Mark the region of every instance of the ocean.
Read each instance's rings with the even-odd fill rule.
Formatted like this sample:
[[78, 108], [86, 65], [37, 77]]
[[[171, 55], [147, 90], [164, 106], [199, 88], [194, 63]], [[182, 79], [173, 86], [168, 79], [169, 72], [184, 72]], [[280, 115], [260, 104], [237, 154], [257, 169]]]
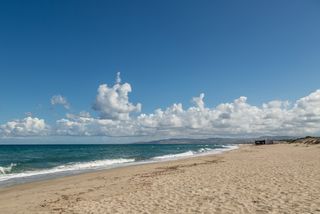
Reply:
[[102, 145], [0, 145], [0, 186], [6, 186], [33, 181], [53, 178], [80, 173], [125, 166], [157, 162], [183, 158], [195, 156], [219, 153], [237, 148], [235, 145], [209, 144], [128, 144], [108, 145]]

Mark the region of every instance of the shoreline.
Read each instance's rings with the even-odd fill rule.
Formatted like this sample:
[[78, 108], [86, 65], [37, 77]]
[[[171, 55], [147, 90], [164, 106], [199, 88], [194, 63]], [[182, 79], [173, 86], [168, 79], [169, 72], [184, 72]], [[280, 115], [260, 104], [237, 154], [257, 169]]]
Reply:
[[[60, 183], [60, 181], [68, 180], [72, 180], [77, 178], [86, 177], [93, 177], [98, 176], [102, 174], [109, 174], [117, 173], [118, 169], [120, 171], [124, 170], [124, 171], [128, 170], [142, 167], [147, 166], [151, 166], [152, 168], [157, 167], [157, 165], [167, 164], [171, 165], [172, 164], [178, 164], [185, 161], [192, 161], [194, 158], [196, 162], [198, 158], [205, 157], [216, 157], [234, 151], [243, 147], [251, 145], [252, 144], [237, 144], [238, 147], [234, 149], [223, 151], [219, 153], [209, 153], [211, 152], [190, 156], [182, 157], [174, 159], [168, 159], [151, 162], [137, 163], [139, 162], [131, 163], [130, 164], [117, 167], [102, 169], [91, 171], [85, 172], [81, 172], [78, 174], [72, 174], [56, 177], [50, 177], [40, 180], [28, 181], [24, 183], [19, 183], [7, 186], [0, 186], [0, 197], [3, 192], [11, 191], [15, 191], [15, 189], [20, 189], [31, 188], [38, 185], [44, 185], [47, 183], [56, 183], [54, 182]], [[0, 201], [1, 203], [1, 196]], [[1, 205], [0, 208], [1, 211]]]
[[243, 145], [238, 149], [217, 154], [163, 162], [123, 167], [88, 173], [49, 180], [17, 185], [0, 189], [0, 207], [3, 213], [126, 213], [139, 213], [143, 212], [150, 213], [192, 213], [196, 212], [213, 213], [320, 213], [320, 200], [318, 196], [320, 192], [320, 145], [309, 145], [276, 144], [262, 146]]
[[[45, 172], [47, 171], [51, 171], [54, 169], [46, 169], [42, 171], [29, 172], [25, 172], [26, 174], [31, 173], [29, 175], [22, 176], [11, 174], [18, 177], [8, 178], [10, 179], [0, 181], [0, 190], [4, 188], [10, 187], [18, 185], [31, 183], [40, 181], [44, 181], [62, 178], [70, 176], [74, 176], [102, 171], [115, 169], [119, 168], [135, 166], [149, 164], [159, 163], [163, 162], [181, 160], [185, 159], [198, 157], [211, 155], [215, 155], [230, 151], [236, 149], [245, 144], [241, 144], [233, 145], [235, 144], [230, 144], [222, 147], [224, 148], [218, 148], [207, 151], [206, 152], [194, 153], [190, 155], [184, 155], [188, 152], [181, 153], [164, 155], [165, 156], [171, 156], [169, 157], [155, 157], [151, 159], [142, 160], [138, 161], [130, 161], [122, 163], [118, 163], [113, 165], [108, 165], [95, 168], [78, 169], [61, 171], [55, 172]], [[86, 164], [89, 162], [79, 163], [82, 164]], [[105, 161], [103, 160], [95, 160], [98, 161]], [[117, 159], [120, 160], [121, 158]]]

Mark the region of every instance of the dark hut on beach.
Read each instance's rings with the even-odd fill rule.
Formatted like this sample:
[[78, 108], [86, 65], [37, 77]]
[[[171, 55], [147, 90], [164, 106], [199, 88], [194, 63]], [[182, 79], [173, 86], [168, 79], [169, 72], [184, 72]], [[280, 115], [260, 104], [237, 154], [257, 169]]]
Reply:
[[255, 145], [260, 145], [273, 144], [273, 140], [269, 140], [263, 139], [265, 140], [255, 140], [255, 144], [254, 142]]

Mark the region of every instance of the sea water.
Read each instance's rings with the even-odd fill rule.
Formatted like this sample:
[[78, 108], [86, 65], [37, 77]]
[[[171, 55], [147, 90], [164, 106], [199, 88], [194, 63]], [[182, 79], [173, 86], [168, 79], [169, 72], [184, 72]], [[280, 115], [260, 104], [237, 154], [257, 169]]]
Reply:
[[111, 168], [140, 164], [157, 162], [208, 154], [220, 153], [224, 151], [238, 148], [234, 145], [208, 144], [126, 144], [110, 145], [106, 144], [104, 145], [0, 145], [0, 186], [5, 186], [39, 180], [92, 171]]

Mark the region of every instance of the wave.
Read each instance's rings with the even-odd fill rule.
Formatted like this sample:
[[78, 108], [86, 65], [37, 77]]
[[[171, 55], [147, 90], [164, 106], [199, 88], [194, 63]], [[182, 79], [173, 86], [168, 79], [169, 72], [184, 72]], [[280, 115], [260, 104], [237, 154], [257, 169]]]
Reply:
[[0, 165], [0, 175], [3, 174], [7, 174], [11, 172], [13, 168], [14, 167], [18, 164], [12, 163], [10, 165], [6, 167], [1, 167]]
[[187, 151], [187, 152], [175, 154], [170, 154], [161, 156], [157, 156], [152, 158], [153, 160], [157, 160], [170, 159], [182, 157], [190, 156], [194, 155], [194, 152], [192, 151]]
[[191, 151], [191, 150], [186, 152], [174, 154], [170, 154], [166, 155], [153, 157], [152, 160], [170, 160], [183, 158], [193, 156], [200, 156], [210, 154], [219, 154], [223, 152], [233, 150], [238, 148], [238, 146], [232, 145], [227, 145], [229, 146], [222, 145], [222, 148], [201, 148], [196, 151]]
[[211, 151], [215, 149], [207, 148], [200, 148], [198, 151], [198, 153], [201, 153]]
[[53, 168], [49, 168], [40, 170], [19, 172], [13, 172], [13, 168], [18, 164], [12, 163], [8, 166], [0, 166], [0, 182], [4, 181], [6, 182], [12, 179], [14, 180], [18, 179], [25, 180], [32, 180], [38, 177], [40, 178], [45, 176], [74, 174], [81, 172], [94, 170], [101, 169], [112, 168], [127, 165], [136, 164], [140, 164], [156, 162], [186, 158], [196, 156], [202, 156], [210, 154], [220, 154], [220, 153], [239, 148], [235, 145], [221, 145], [221, 148], [208, 148], [206, 147], [195, 150], [190, 150], [185, 152], [168, 154], [160, 156], [152, 157], [151, 159], [138, 161], [134, 159], [126, 159], [122, 158], [116, 159], [109, 159], [84, 162], [69, 163], [64, 165], [57, 166]]
[[[3, 181], [15, 178], [21, 178], [35, 176], [41, 175], [45, 175], [57, 173], [63, 173], [65, 172], [76, 171], [94, 169], [98, 169], [110, 166], [133, 162], [136, 160], [134, 159], [125, 159], [121, 158], [119, 159], [110, 159], [93, 161], [81, 163], [80, 162], [76, 163], [72, 163], [64, 165], [61, 165], [50, 169], [46, 169], [34, 171], [28, 171], [17, 173], [8, 174], [6, 173], [2, 173], [3, 175], [0, 174], [0, 181]], [[6, 168], [0, 167], [1, 172], [3, 168], [3, 172], [8, 172], [10, 171]], [[16, 165], [10, 165], [11, 168]]]
[[236, 145], [222, 145], [222, 148], [210, 149], [205, 152], [205, 154], [219, 154], [223, 152], [229, 151], [240, 148]]

